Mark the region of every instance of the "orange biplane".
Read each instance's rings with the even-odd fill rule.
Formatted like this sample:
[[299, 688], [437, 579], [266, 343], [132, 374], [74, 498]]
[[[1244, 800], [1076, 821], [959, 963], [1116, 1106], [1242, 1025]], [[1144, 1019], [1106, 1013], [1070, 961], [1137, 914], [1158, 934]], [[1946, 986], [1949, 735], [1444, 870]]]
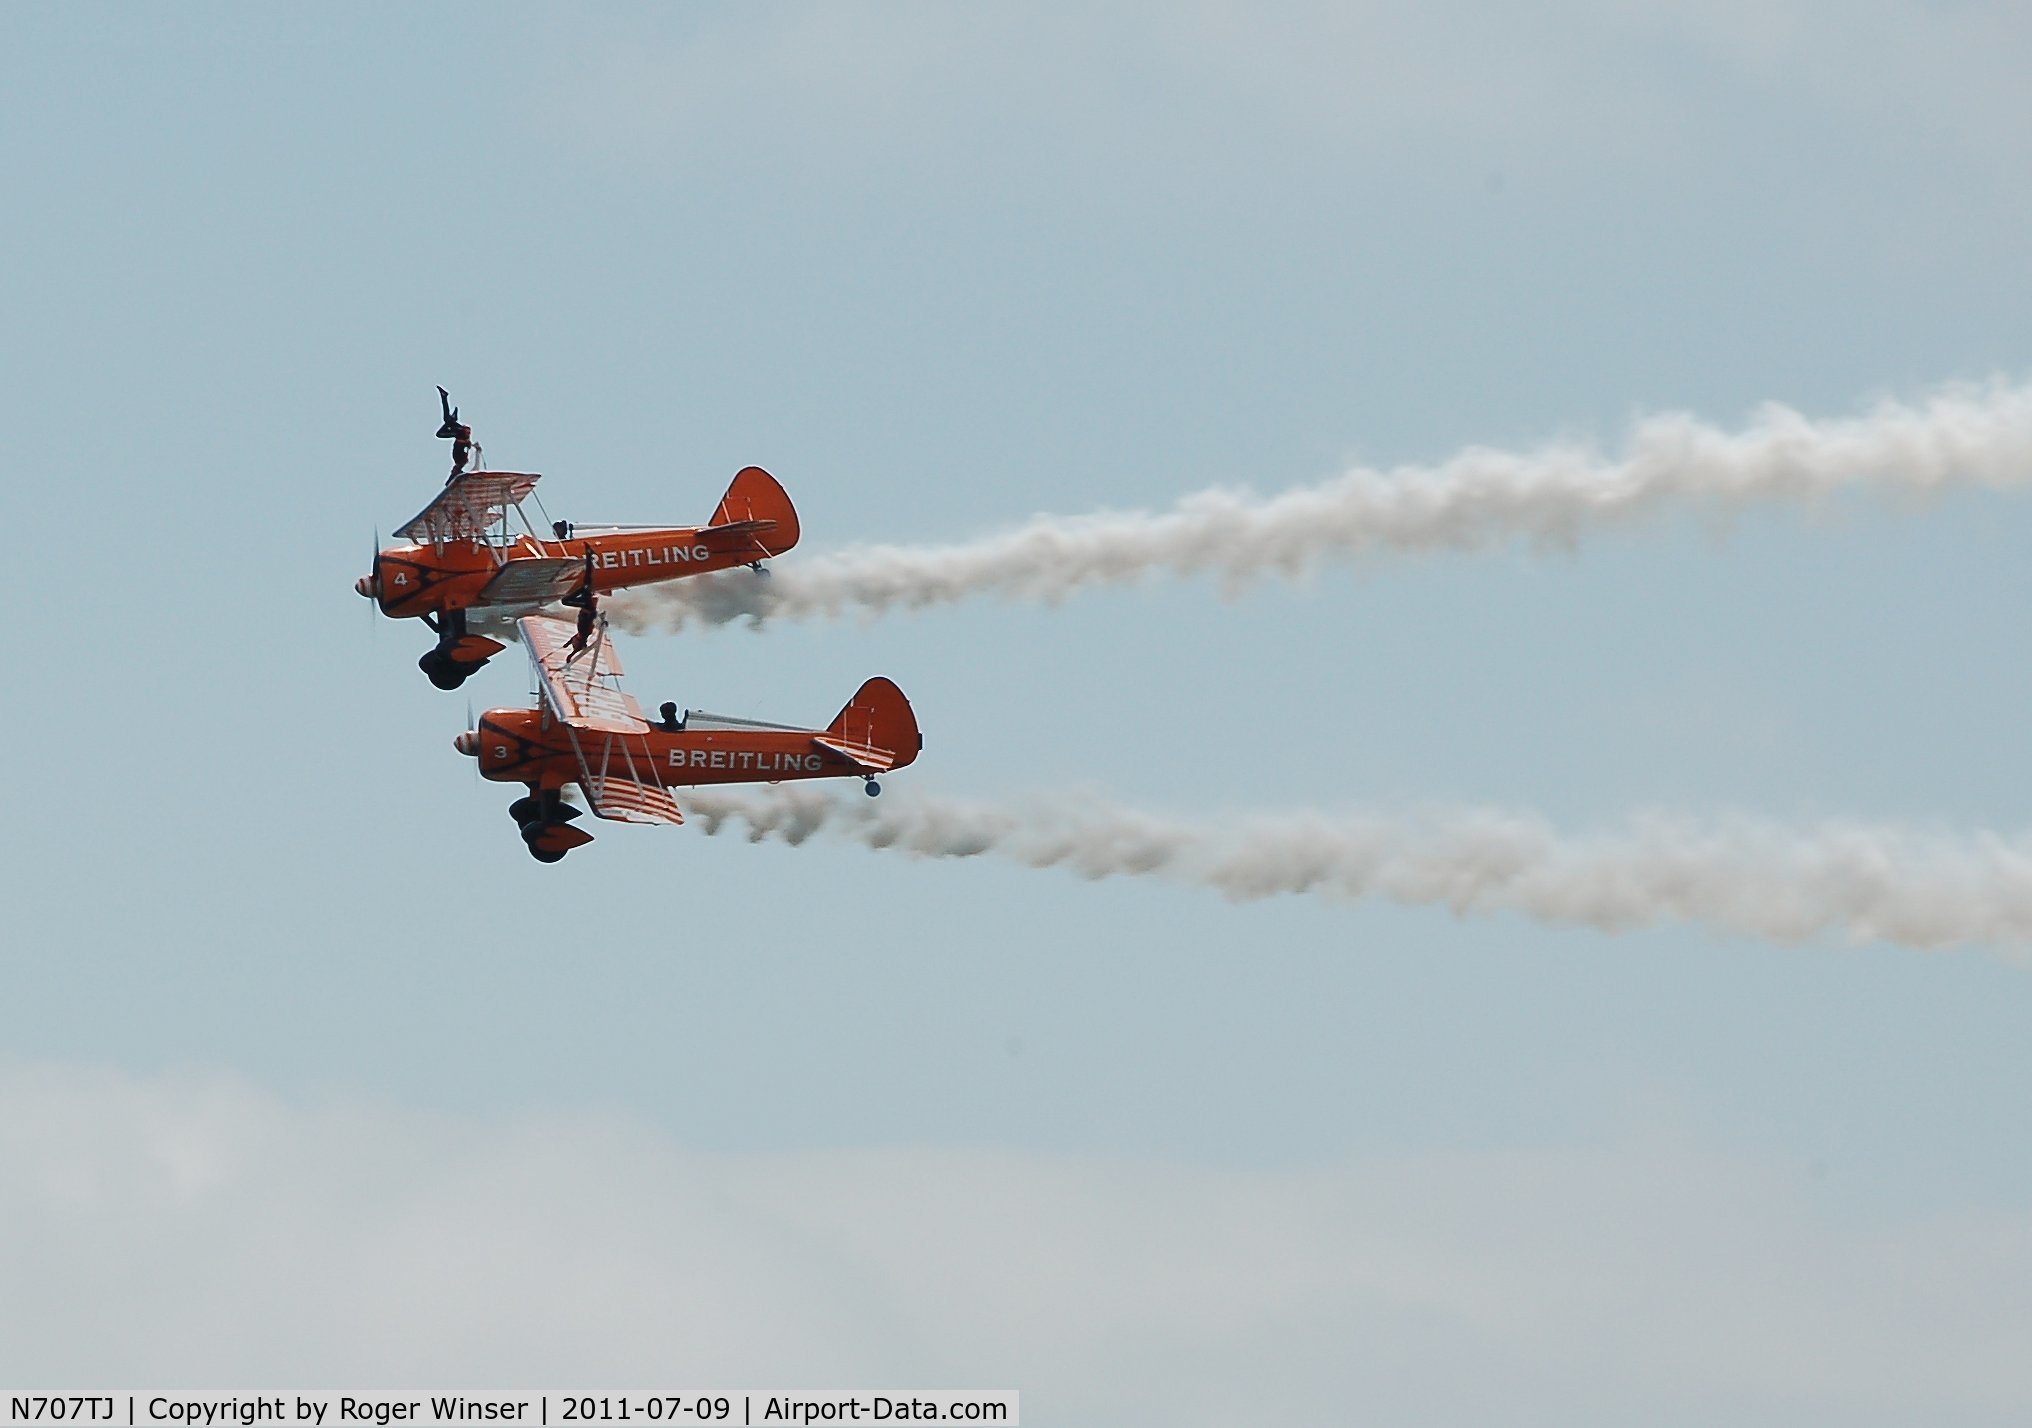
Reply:
[[[586, 630], [599, 593], [743, 565], [754, 566], [795, 546], [800, 534], [795, 509], [779, 483], [760, 467], [747, 467], [735, 476], [708, 524], [702, 527], [579, 526], [557, 521], [549, 539], [538, 533], [521, 510], [539, 478], [536, 474], [493, 471], [456, 472], [439, 495], [395, 534], [410, 543], [377, 550], [371, 573], [356, 582], [356, 590], [394, 618], [421, 618], [437, 632], [437, 644], [418, 660], [419, 668], [441, 689], [457, 688], [506, 644], [468, 629], [471, 615], [502, 622], [558, 602], [582, 608]], [[511, 511], [522, 529], [511, 529]]]
[[902, 691], [885, 677], [867, 680], [826, 728], [810, 729], [714, 715], [664, 705], [662, 722], [648, 721], [634, 699], [619, 688], [620, 663], [602, 619], [590, 643], [578, 650], [572, 622], [536, 614], [516, 622], [534, 669], [539, 697], [533, 709], [491, 709], [453, 742], [460, 753], [477, 758], [480, 775], [492, 781], [523, 783], [529, 791], [509, 808], [533, 857], [553, 863], [592, 836], [570, 824], [582, 812], [562, 799], [563, 786], [576, 782], [595, 816], [623, 822], [680, 824], [683, 817], [669, 791], [671, 787], [832, 777], [862, 777], [870, 795], [880, 792], [877, 776], [913, 763], [923, 744], [914, 714]]

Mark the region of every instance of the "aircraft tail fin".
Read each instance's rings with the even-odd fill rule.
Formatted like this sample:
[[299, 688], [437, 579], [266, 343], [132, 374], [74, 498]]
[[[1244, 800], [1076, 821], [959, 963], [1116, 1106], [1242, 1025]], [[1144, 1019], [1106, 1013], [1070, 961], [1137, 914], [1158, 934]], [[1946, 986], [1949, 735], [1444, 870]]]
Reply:
[[795, 546], [801, 533], [798, 518], [790, 498], [775, 478], [762, 468], [750, 466], [737, 473], [715, 511], [711, 524], [702, 534], [745, 534], [768, 556], [779, 555]]
[[923, 746], [920, 731], [910, 702], [897, 685], [885, 677], [867, 679], [824, 733], [841, 742], [885, 752], [891, 756], [890, 768], [901, 768], [913, 762]]

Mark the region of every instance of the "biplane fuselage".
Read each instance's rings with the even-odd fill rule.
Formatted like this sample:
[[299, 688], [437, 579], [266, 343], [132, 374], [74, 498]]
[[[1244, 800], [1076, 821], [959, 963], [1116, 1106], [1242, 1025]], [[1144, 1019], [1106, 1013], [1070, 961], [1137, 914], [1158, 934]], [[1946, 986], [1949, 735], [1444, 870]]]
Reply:
[[[758, 466], [737, 472], [707, 525], [687, 527], [553, 527], [559, 539], [546, 539], [528, 520], [521, 506], [541, 478], [536, 474], [485, 470], [458, 473], [420, 513], [395, 531], [407, 544], [377, 550], [371, 572], [355, 585], [391, 618], [422, 618], [438, 633], [437, 643], [417, 663], [439, 688], [454, 689], [505, 645], [468, 628], [468, 611], [508, 618], [566, 601], [588, 610], [599, 595], [618, 589], [762, 562], [795, 546], [800, 533], [795, 509], [778, 482]], [[520, 520], [520, 532], [511, 529], [511, 512]]]
[[355, 585], [392, 618], [419, 618], [485, 607], [519, 610], [539, 607], [583, 586], [589, 568], [593, 594], [759, 562], [794, 547], [800, 534], [795, 510], [779, 483], [759, 467], [738, 472], [707, 526], [589, 528], [554, 540], [541, 537], [525, 523], [523, 533], [512, 533], [508, 518], [541, 478], [525, 473], [470, 472], [462, 475], [397, 533], [411, 543], [378, 550], [372, 572]]
[[[581, 780], [588, 764], [665, 788], [831, 777], [866, 777], [869, 766], [856, 758], [816, 742], [826, 731], [722, 728], [665, 731], [654, 728], [624, 736], [579, 734], [541, 709], [494, 709], [480, 717], [471, 742], [483, 778], [555, 789]], [[887, 679], [869, 681], [856, 696], [857, 703], [881, 702], [899, 707], [900, 719], [867, 739], [893, 756], [885, 772], [914, 762], [920, 741], [901, 692]], [[875, 741], [884, 738], [907, 747], [890, 748]]]
[[360, 582], [361, 593], [373, 596], [383, 613], [393, 618], [418, 618], [492, 603], [485, 593], [508, 560], [583, 561], [590, 553], [592, 582], [595, 594], [749, 564], [778, 552], [758, 545], [752, 534], [722, 534], [704, 526], [594, 533], [556, 542], [526, 536], [502, 546], [467, 539], [388, 547], [377, 555], [374, 574]]
[[801, 728], [688, 711], [676, 728], [646, 720], [637, 702], [620, 687], [621, 664], [603, 620], [590, 638], [575, 623], [537, 614], [516, 622], [535, 675], [538, 703], [532, 708], [490, 710], [453, 742], [459, 752], [475, 759], [483, 778], [528, 787], [509, 808], [532, 855], [550, 863], [591, 838], [571, 822], [581, 814], [560, 797], [565, 785], [577, 784], [595, 817], [626, 822], [680, 824], [684, 816], [668, 790], [705, 784], [855, 777], [865, 780], [868, 793], [880, 792], [876, 777], [915, 762], [923, 744], [914, 713], [902, 691], [886, 677], [867, 679], [827, 727]]

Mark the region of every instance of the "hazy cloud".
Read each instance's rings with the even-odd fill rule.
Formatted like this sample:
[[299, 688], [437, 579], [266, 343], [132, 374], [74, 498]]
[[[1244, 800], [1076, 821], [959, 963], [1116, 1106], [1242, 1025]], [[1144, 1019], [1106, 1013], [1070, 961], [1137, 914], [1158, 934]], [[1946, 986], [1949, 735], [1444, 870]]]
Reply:
[[1067, 151], [1128, 145], [1150, 160], [1227, 153], [1221, 136], [1236, 128], [1376, 160], [1447, 149], [1565, 169], [1597, 162], [1650, 163], [1713, 142], [1716, 86], [1780, 109], [1881, 126], [1887, 140], [1919, 140], [1990, 162], [2027, 152], [2032, 105], [2011, 61], [2032, 39], [2032, 22], [2018, 6], [1978, 3], [1703, 0], [1562, 0], [1525, 9], [1474, 4], [1300, 3], [1001, 8], [924, 5], [737, 6], [672, 23], [623, 23], [572, 37], [580, 67], [556, 102], [594, 142], [706, 159], [729, 123], [774, 148], [837, 156], [869, 145], [906, 153], [1004, 136]]
[[1854, 1222], [1804, 1168], [1657, 1139], [1584, 1149], [1391, 1156], [1331, 1167], [1254, 1171], [977, 1149], [878, 1148], [778, 1155], [701, 1155], [635, 1122], [584, 1115], [460, 1121], [372, 1105], [294, 1105], [230, 1080], [18, 1067], [0, 1080], [0, 1370], [16, 1381], [190, 1385], [1017, 1386], [1034, 1421], [1109, 1425], [1363, 1416], [1425, 1423], [1882, 1422], [2021, 1418], [2032, 1410], [2032, 1216], [2021, 1211], [1892, 1224]]

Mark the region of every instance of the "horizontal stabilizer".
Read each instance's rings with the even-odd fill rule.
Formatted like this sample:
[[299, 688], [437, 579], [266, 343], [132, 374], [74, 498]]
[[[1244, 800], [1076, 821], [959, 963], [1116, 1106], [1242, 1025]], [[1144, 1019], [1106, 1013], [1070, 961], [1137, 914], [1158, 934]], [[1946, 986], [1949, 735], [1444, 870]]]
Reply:
[[720, 536], [724, 537], [757, 536], [776, 529], [778, 523], [770, 518], [735, 521], [706, 527], [699, 533], [703, 537]]
[[818, 748], [829, 750], [846, 758], [863, 772], [872, 774], [886, 772], [894, 766], [895, 760], [889, 752], [854, 743], [827, 735], [814, 736], [813, 743]]

